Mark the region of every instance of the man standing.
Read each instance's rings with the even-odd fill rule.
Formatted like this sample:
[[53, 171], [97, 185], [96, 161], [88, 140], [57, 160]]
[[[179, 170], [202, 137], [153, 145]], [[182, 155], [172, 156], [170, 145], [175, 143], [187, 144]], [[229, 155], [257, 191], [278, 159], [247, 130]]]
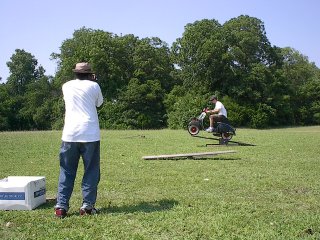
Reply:
[[103, 102], [103, 97], [99, 86], [95, 79], [94, 74], [89, 63], [77, 63], [73, 71], [77, 79], [68, 81], [62, 86], [62, 90], [65, 104], [65, 115], [64, 126], [62, 136], [62, 142], [60, 150], [60, 171], [57, 198], [57, 202], [55, 208], [55, 215], [60, 218], [66, 217], [69, 206], [69, 202], [73, 189], [80, 157], [82, 157], [84, 166], [84, 173], [81, 186], [83, 202], [80, 211], [80, 215], [91, 214], [96, 214], [95, 206], [97, 195], [97, 189], [100, 178], [100, 132], [98, 116], [96, 108], [101, 106]]
[[216, 96], [211, 96], [210, 101], [211, 102], [214, 104], [215, 104], [215, 108], [212, 110], [207, 110], [207, 114], [208, 113], [212, 114], [209, 117], [210, 123], [210, 127], [205, 131], [209, 132], [213, 132], [214, 130], [214, 123], [217, 122], [228, 122], [227, 116], [227, 112], [223, 104], [219, 101], [218, 100]]

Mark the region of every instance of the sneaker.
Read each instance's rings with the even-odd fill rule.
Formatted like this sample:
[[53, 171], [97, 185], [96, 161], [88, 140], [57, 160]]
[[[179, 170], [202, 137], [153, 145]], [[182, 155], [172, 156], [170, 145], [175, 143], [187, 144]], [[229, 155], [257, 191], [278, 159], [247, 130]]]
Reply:
[[206, 132], [211, 132], [209, 133], [213, 132], [214, 128], [212, 127], [210, 127], [206, 129]]
[[94, 215], [98, 213], [97, 210], [98, 209], [92, 208], [89, 209], [81, 207], [79, 212], [81, 216], [82, 215]]
[[65, 209], [61, 208], [55, 208], [55, 216], [59, 218], [65, 218], [67, 215], [67, 211]]

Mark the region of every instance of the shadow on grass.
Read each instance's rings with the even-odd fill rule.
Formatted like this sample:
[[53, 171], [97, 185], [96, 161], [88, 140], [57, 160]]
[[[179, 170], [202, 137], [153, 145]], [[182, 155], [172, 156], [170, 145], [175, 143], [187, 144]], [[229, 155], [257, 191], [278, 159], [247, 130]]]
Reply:
[[206, 158], [199, 158], [189, 159], [192, 160], [209, 160], [224, 161], [234, 161], [241, 160], [241, 158], [239, 157], [234, 158], [230, 157], [229, 158], [225, 157], [221, 158], [223, 157], [219, 157], [211, 158], [213, 157], [209, 158], [210, 157]]
[[[179, 204], [179, 202], [175, 200], [169, 199], [161, 199], [163, 200], [158, 200], [150, 202], [143, 201], [138, 204], [134, 205], [112, 206], [111, 202], [110, 201], [109, 206], [100, 208], [98, 210], [98, 214], [122, 213], [126, 214], [140, 212], [149, 213], [163, 211], [167, 211], [171, 209], [175, 206]], [[46, 209], [51, 208], [53, 209], [56, 203], [56, 199], [51, 198], [53, 199], [47, 199], [46, 203], [39, 206], [38, 209]], [[79, 215], [79, 213], [77, 212], [69, 212], [68, 215], [69, 217]]]
[[108, 207], [98, 209], [100, 214], [117, 213], [132, 213], [141, 212], [148, 213], [162, 211], [166, 211], [172, 209], [174, 206], [179, 204], [178, 201], [170, 199], [161, 199], [163, 200], [158, 200], [150, 202], [147, 202], [143, 201], [136, 205], [135, 205], [112, 206], [110, 202]]
[[186, 158], [180, 157], [182, 158], [165, 158], [153, 160], [151, 161], [192, 161], [211, 160], [222, 161], [226, 160], [231, 161], [241, 160], [241, 158], [237, 157], [234, 158], [230, 157], [229, 158], [223, 157], [224, 158], [220, 157], [184, 157]]
[[46, 202], [43, 204], [37, 207], [37, 209], [46, 209], [51, 208], [53, 209], [56, 203], [56, 198], [48, 198], [47, 196]]

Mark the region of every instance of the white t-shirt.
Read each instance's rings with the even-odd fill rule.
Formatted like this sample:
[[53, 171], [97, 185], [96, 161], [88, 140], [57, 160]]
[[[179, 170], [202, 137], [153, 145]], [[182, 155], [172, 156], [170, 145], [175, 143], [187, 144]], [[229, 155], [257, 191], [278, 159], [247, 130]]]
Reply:
[[227, 112], [223, 104], [219, 101], [217, 101], [215, 105], [215, 109], [213, 110], [220, 110], [218, 114], [219, 115], [225, 115], [223, 116], [227, 117]]
[[65, 103], [65, 118], [64, 127], [62, 135], [62, 141], [69, 142], [92, 142], [100, 140], [100, 132], [98, 116], [96, 107], [102, 106], [103, 101], [103, 97], [99, 85], [95, 82], [88, 80], [81, 80], [77, 79], [66, 82], [62, 87], [63, 95]]

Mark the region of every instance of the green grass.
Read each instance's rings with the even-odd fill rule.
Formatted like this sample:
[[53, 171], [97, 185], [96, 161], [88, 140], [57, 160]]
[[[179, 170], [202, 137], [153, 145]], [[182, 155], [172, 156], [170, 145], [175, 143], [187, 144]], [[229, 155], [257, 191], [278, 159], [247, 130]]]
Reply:
[[[99, 215], [81, 217], [77, 215], [81, 203], [80, 182], [83, 169], [80, 165], [68, 217], [62, 220], [54, 218], [53, 211], [54, 202], [50, 201], [32, 211], [0, 211], [0, 239], [171, 239], [316, 239], [320, 239], [320, 127], [302, 127], [266, 130], [239, 129], [233, 140], [256, 144], [256, 146], [205, 147], [210, 140], [190, 137], [187, 131], [179, 130], [121, 131], [102, 131], [101, 148], [101, 161], [102, 175], [99, 187], [97, 207], [102, 211]], [[46, 176], [47, 198], [55, 198], [59, 171], [58, 155], [60, 144], [61, 131], [46, 131], [44, 132], [0, 132], [0, 178], [17, 175]], [[142, 160], [142, 156], [180, 153], [222, 151], [236, 149], [237, 153], [221, 155], [204, 159], [164, 160]], [[204, 137], [211, 135], [202, 132]]]

